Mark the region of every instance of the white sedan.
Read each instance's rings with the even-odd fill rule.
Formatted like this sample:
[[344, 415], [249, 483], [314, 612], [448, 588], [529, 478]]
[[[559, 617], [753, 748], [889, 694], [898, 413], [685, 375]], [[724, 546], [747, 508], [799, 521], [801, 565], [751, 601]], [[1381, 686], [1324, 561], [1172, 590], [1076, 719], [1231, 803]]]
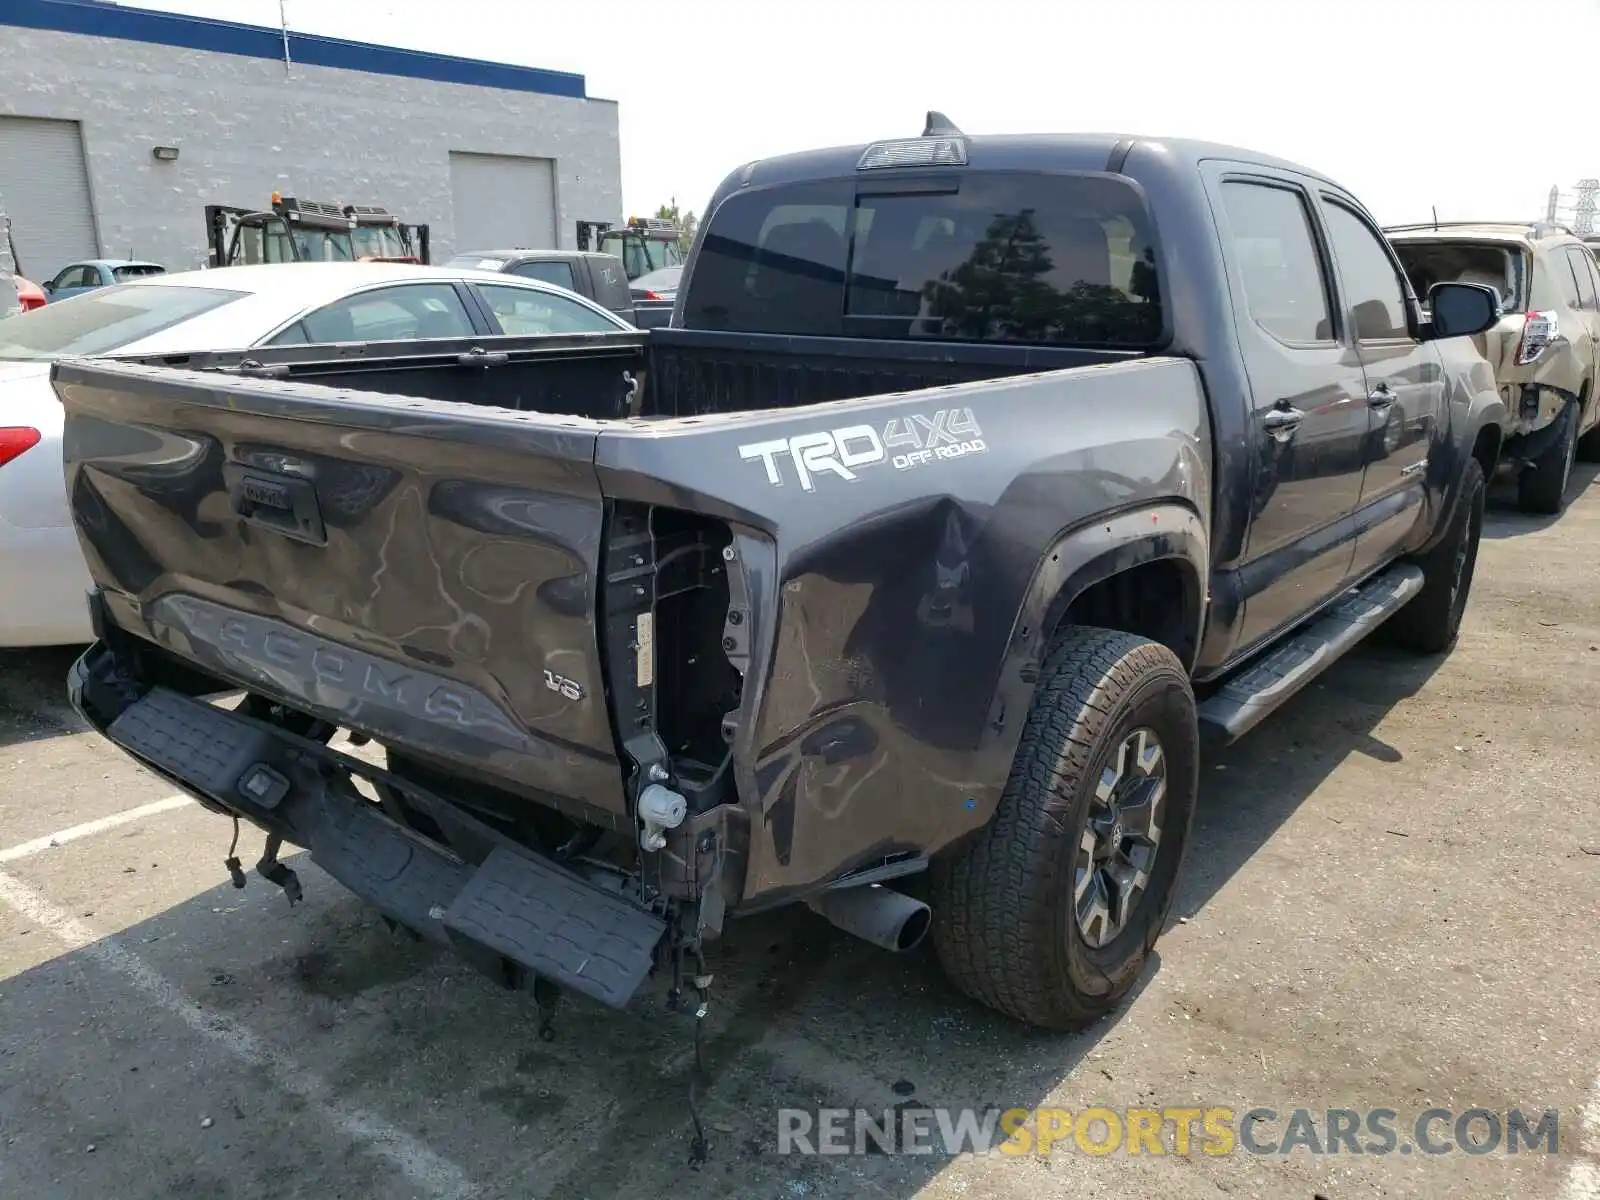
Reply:
[[65, 492], [61, 442], [63, 413], [49, 382], [50, 363], [59, 356], [170, 354], [276, 345], [471, 337], [477, 335], [606, 332], [633, 328], [616, 316], [566, 289], [496, 273], [376, 263], [304, 263], [229, 268], [166, 275], [98, 290], [0, 321], [0, 648], [80, 643], [91, 639], [84, 596], [90, 584], [71, 523]]

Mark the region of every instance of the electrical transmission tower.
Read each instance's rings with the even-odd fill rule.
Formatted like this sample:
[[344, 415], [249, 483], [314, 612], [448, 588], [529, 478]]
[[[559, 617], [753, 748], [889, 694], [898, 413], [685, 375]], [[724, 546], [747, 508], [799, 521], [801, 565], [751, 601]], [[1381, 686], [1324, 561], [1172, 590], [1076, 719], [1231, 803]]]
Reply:
[[1600, 179], [1586, 178], [1576, 182], [1577, 200], [1575, 206], [1574, 232], [1581, 236], [1594, 232], [1594, 220], [1597, 208], [1596, 196], [1600, 191]]

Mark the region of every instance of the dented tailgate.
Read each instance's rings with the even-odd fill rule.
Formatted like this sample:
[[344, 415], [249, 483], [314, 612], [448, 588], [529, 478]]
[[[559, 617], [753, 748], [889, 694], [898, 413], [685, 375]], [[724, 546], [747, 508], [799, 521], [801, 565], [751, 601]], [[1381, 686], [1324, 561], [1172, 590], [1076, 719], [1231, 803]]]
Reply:
[[358, 393], [103, 362], [63, 361], [52, 378], [64, 405], [67, 484], [81, 543], [115, 623], [252, 690], [435, 758], [445, 758], [534, 795], [580, 801], [601, 820], [627, 812], [595, 639], [595, 589], [604, 507], [593, 464], [599, 422], [375, 395], [366, 406]]

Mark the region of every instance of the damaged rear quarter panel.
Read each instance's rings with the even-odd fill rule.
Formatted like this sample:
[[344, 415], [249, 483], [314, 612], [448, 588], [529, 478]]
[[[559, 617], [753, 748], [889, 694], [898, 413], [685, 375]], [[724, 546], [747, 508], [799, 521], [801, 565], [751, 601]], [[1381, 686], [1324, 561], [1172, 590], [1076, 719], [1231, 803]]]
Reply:
[[1193, 361], [1151, 359], [778, 411], [634, 423], [602, 433], [595, 460], [606, 496], [684, 508], [720, 517], [733, 525], [751, 576], [753, 650], [735, 746], [741, 799], [751, 809], [752, 835], [743, 907], [764, 906], [895, 853], [929, 854], [985, 823], [994, 811], [1011, 765], [1027, 705], [1007, 705], [999, 728], [990, 727], [1001, 676], [1015, 677], [1018, 614], [1040, 610], [1051, 598], [1031, 595], [1053, 579], [1040, 566], [1072, 531], [1120, 512], [1166, 503], [1193, 512], [1199, 529], [1209, 526], [1211, 448], [1204, 393]]

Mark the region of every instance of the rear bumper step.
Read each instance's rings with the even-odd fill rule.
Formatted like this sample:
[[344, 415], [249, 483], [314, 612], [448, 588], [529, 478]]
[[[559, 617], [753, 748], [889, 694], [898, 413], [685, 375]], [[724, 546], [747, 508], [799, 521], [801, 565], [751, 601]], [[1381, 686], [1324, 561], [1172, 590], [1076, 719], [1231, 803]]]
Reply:
[[153, 689], [103, 725], [82, 701], [88, 661], [104, 648], [96, 647], [73, 668], [72, 695], [82, 714], [113, 742], [213, 808], [221, 808], [309, 850], [313, 861], [349, 890], [430, 941], [480, 961], [499, 955], [547, 980], [619, 1009], [628, 1003], [648, 975], [667, 925], [659, 916], [549, 860], [506, 845], [497, 845], [477, 867], [397, 824], [350, 785], [350, 759], [166, 688]]

